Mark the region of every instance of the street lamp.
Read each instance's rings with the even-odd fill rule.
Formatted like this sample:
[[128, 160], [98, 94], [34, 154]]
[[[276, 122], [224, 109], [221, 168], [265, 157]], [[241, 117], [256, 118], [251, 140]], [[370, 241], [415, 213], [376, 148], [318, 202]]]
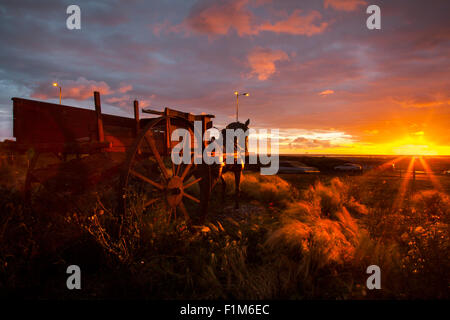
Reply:
[[234, 92], [234, 93], [236, 96], [236, 122], [238, 122], [238, 110], [239, 112], [238, 103], [238, 99], [239, 101], [238, 97], [241, 96], [249, 96], [249, 93], [240, 93], [237, 91]]
[[59, 96], [60, 104], [61, 106], [62, 93], [62, 89], [60, 85], [59, 87], [59, 84], [55, 82], [53, 84], [54, 87], [58, 87], [59, 89]]

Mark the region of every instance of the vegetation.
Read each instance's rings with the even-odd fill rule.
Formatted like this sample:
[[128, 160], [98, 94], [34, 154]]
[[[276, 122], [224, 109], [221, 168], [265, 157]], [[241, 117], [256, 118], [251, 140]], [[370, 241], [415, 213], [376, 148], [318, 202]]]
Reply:
[[[300, 182], [305, 176], [288, 176], [288, 181], [276, 176], [261, 176], [247, 172], [242, 182], [242, 205], [240, 210], [232, 209], [232, 176], [225, 176], [229, 186], [226, 204], [222, 202], [220, 193], [213, 197], [208, 223], [191, 230], [182, 219], [168, 221], [163, 210], [144, 211], [138, 207], [130, 209], [126, 218], [126, 228], [119, 236], [118, 229], [119, 221], [111, 190], [95, 193], [75, 205], [56, 197], [48, 189], [36, 190], [30, 202], [24, 202], [19, 188], [12, 181], [14, 167], [1, 169], [0, 210], [0, 296], [17, 296], [31, 298], [65, 298], [232, 299], [374, 299], [449, 298], [450, 202], [448, 195], [434, 190], [417, 190], [397, 207], [392, 205], [399, 186], [397, 182], [382, 183], [381, 178], [349, 177], [316, 179]], [[65, 288], [66, 269], [69, 264], [78, 264], [82, 271], [82, 291], [70, 291]], [[366, 267], [373, 264], [380, 266], [382, 273], [382, 290], [367, 290], [365, 283], [367, 278]]]

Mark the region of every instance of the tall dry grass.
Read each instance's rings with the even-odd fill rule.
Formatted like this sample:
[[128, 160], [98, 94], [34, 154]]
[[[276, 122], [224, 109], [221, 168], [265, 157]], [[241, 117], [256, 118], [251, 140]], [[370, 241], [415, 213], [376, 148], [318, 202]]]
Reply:
[[[57, 274], [64, 271], [47, 266], [64, 267], [68, 263], [80, 264], [88, 283], [83, 292], [85, 298], [210, 299], [270, 299], [431, 298], [448, 298], [449, 270], [449, 214], [450, 202], [447, 195], [436, 192], [419, 192], [397, 211], [368, 207], [356, 200], [360, 195], [354, 193], [354, 186], [335, 178], [327, 183], [316, 183], [302, 193], [297, 191], [293, 185], [275, 176], [245, 175], [242, 185], [242, 202], [260, 208], [246, 214], [234, 211], [211, 214], [208, 223], [191, 232], [182, 219], [168, 223], [163, 210], [143, 210], [139, 203], [131, 207], [127, 219], [127, 230], [117, 237], [119, 219], [112, 203], [99, 198], [83, 207], [85, 211], [65, 211], [58, 216], [47, 209], [56, 206], [50, 196], [46, 196], [47, 202], [34, 198], [30, 206], [24, 206], [18, 192], [0, 189], [0, 218], [0, 294], [8, 294], [20, 287], [43, 297], [64, 297], [69, 294], [58, 282]], [[380, 265], [382, 272], [382, 291], [370, 292], [365, 288], [366, 268], [372, 264]], [[229, 186], [233, 185], [232, 177], [226, 176]], [[241, 212], [251, 207], [243, 205]], [[234, 191], [230, 186], [229, 195]]]
[[[284, 208], [291, 200], [297, 196], [296, 190], [289, 183], [277, 176], [267, 176], [249, 173], [249, 174], [242, 175], [240, 187], [241, 193], [241, 198], [244, 200], [255, 200], [264, 205], [270, 205], [271, 207]], [[227, 186], [227, 195], [231, 197], [235, 194], [235, 186], [234, 175], [228, 173], [224, 175]]]
[[[346, 186], [337, 178], [332, 181], [330, 186], [325, 186], [319, 182], [309, 188], [305, 195], [305, 199], [290, 203], [280, 217], [281, 227], [273, 232], [267, 240], [267, 245], [272, 248], [287, 247], [294, 251], [298, 250], [299, 254], [305, 256], [312, 255], [321, 258], [314, 264], [322, 266], [332, 262], [341, 264], [351, 259], [361, 237], [365, 231], [357, 223], [353, 215], [362, 215], [367, 214], [367, 209], [353, 200], [346, 193]], [[317, 249], [321, 252], [310, 252]]]

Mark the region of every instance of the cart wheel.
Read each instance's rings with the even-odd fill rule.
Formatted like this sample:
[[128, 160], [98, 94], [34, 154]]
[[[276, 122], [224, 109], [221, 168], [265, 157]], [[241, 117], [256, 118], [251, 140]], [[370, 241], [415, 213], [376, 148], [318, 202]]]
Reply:
[[[206, 213], [210, 187], [209, 171], [202, 165], [194, 165], [192, 153], [191, 162], [187, 164], [176, 165], [171, 161], [170, 150], [165, 150], [166, 136], [166, 118], [162, 117], [154, 120], [141, 130], [134, 144], [128, 152], [121, 179], [120, 186], [119, 200], [122, 204], [123, 215], [147, 213], [158, 211], [159, 215], [167, 222], [181, 215], [186, 221], [188, 225], [197, 218], [202, 217]], [[190, 131], [192, 138], [193, 133], [190, 125], [187, 121], [182, 127]]]

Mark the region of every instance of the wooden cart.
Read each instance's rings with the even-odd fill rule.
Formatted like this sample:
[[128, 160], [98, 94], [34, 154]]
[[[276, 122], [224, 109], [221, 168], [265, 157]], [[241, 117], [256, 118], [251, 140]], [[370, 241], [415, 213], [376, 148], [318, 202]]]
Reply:
[[[19, 98], [12, 98], [13, 102], [14, 125], [13, 132], [16, 142], [16, 149], [27, 152], [30, 159], [25, 184], [25, 194], [29, 195], [35, 184], [42, 185], [58, 192], [80, 193], [110, 177], [118, 177], [116, 185], [110, 187], [116, 189], [122, 213], [129, 211], [137, 206], [146, 209], [165, 210], [169, 217], [181, 212], [187, 220], [206, 215], [212, 183], [210, 166], [195, 163], [174, 165], [171, 160], [171, 150], [179, 141], [171, 141], [171, 133], [178, 128], [189, 130], [193, 141], [194, 121], [202, 121], [202, 134], [211, 127], [213, 115], [195, 115], [167, 108], [163, 111], [141, 110], [157, 117], [140, 119], [138, 101], [134, 101], [134, 118], [103, 114], [101, 110], [100, 93], [94, 92], [95, 109], [91, 110]], [[191, 140], [191, 155], [195, 144]]]

